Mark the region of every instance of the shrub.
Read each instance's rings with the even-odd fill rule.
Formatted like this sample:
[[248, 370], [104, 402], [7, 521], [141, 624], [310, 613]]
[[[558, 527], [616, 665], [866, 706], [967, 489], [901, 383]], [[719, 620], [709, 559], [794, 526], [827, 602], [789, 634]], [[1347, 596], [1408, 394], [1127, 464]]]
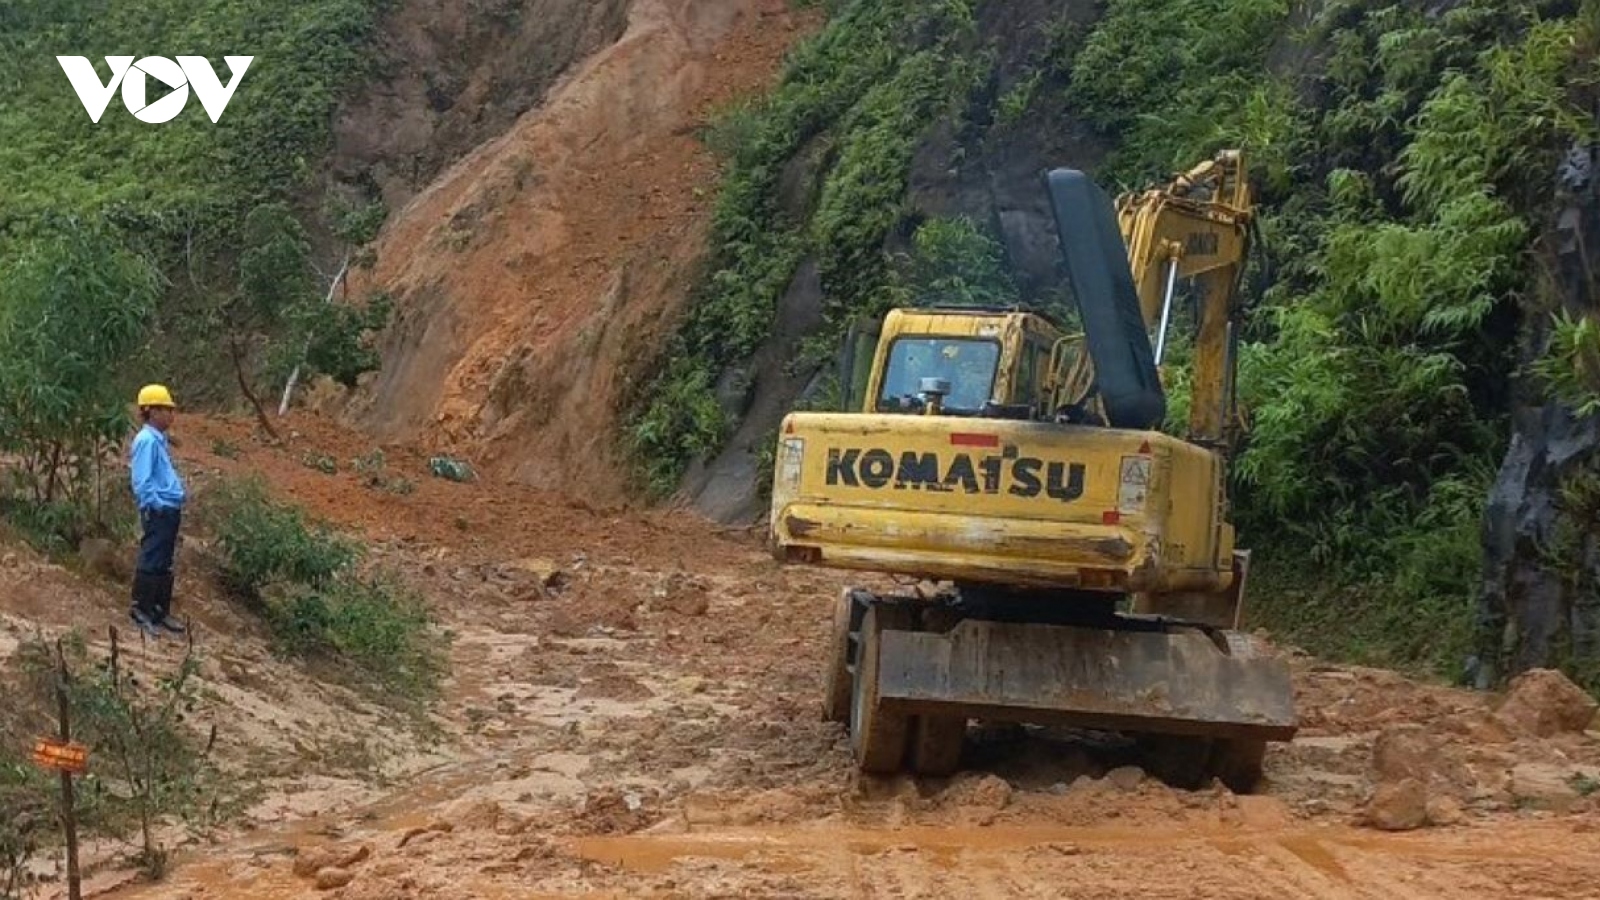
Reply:
[[131, 428], [129, 394], [114, 375], [145, 336], [156, 295], [156, 274], [145, 259], [126, 248], [115, 233], [96, 222], [59, 218], [51, 231], [28, 242], [13, 259], [0, 258], [0, 454], [13, 455], [18, 462], [0, 483], [0, 503], [11, 497], [10, 511], [22, 513], [29, 530], [53, 540], [73, 542], [104, 522], [102, 480], [107, 460]]
[[387, 294], [378, 294], [365, 307], [355, 307], [339, 304], [321, 304], [308, 314], [311, 337], [306, 353], [306, 363], [312, 372], [325, 374], [347, 387], [355, 387], [360, 375], [379, 368], [381, 360], [368, 335], [385, 328], [393, 311], [393, 299]]
[[287, 584], [321, 588], [349, 569], [360, 559], [360, 548], [324, 524], [308, 522], [300, 509], [270, 500], [266, 483], [256, 475], [243, 480], [220, 483], [208, 500], [206, 517], [212, 521], [218, 545], [222, 552], [224, 576], [231, 588], [257, 599], [270, 587]]
[[[87, 745], [97, 763], [79, 780], [77, 815], [82, 833], [122, 838], [135, 829], [141, 842], [137, 860], [150, 878], [159, 878], [164, 871], [167, 855], [154, 836], [160, 819], [171, 816], [190, 822], [201, 821], [215, 805], [205, 801], [218, 796], [222, 787], [208, 758], [216, 733], [197, 730], [186, 720], [198, 702], [198, 687], [193, 678], [200, 666], [192, 644], [173, 670], [153, 680], [138, 677], [126, 668], [115, 649], [103, 660], [92, 659], [82, 632], [73, 632], [54, 646], [38, 637], [24, 642], [17, 654], [25, 681], [24, 706], [35, 710], [35, 725], [54, 720], [60, 664], [67, 669], [66, 695], [72, 716], [73, 739]], [[12, 788], [21, 794], [21, 809], [41, 810], [50, 805], [40, 793], [49, 782], [12, 777]], [[0, 785], [7, 781], [0, 763]]]
[[224, 579], [266, 621], [280, 652], [331, 662], [357, 685], [399, 692], [389, 697], [404, 707], [434, 691], [447, 666], [423, 599], [392, 574], [360, 572], [361, 547], [324, 524], [309, 522], [298, 508], [271, 500], [261, 479], [253, 477], [220, 484], [207, 499], [206, 519], [215, 531]]
[[423, 598], [391, 576], [341, 578], [320, 589], [298, 587], [287, 592], [285, 597], [271, 606], [269, 616], [274, 634], [292, 652], [330, 657], [346, 663], [381, 686], [414, 698], [432, 691], [445, 668], [438, 644], [429, 636], [430, 621]]

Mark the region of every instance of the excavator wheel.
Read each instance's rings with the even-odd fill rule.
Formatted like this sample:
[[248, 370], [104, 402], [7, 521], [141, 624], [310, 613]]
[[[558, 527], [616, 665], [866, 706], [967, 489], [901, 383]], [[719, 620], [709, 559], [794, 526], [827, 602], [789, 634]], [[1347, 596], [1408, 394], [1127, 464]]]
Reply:
[[[934, 777], [950, 775], [959, 768], [968, 720], [963, 716], [918, 715], [913, 717], [910, 732], [909, 765], [914, 774]], [[917, 626], [920, 631], [947, 633], [961, 621], [962, 616], [947, 606], [929, 602], [918, 607]]]
[[910, 742], [910, 768], [916, 774], [926, 776], [943, 776], [951, 774], [959, 768], [967, 723], [966, 718], [947, 716], [924, 716], [913, 718]]
[[1267, 749], [1267, 741], [1242, 739], [1215, 739], [1212, 744], [1209, 764], [1210, 772], [1235, 793], [1244, 794], [1253, 793], [1263, 774], [1264, 760]]
[[1215, 777], [1236, 794], [1248, 794], [1254, 791], [1262, 776], [1266, 741], [1235, 738], [1211, 738], [1169, 735], [1142, 735], [1139, 743], [1144, 747], [1145, 764], [1152, 774], [1176, 787], [1191, 790], [1201, 789]]
[[855, 626], [859, 624], [860, 612], [871, 599], [871, 594], [858, 588], [847, 587], [842, 589], [835, 603], [827, 656], [823, 705], [824, 720], [848, 725], [851, 717], [851, 697], [854, 689], [852, 671], [855, 637]]
[[859, 769], [870, 774], [887, 775], [898, 771], [905, 760], [911, 721], [905, 714], [881, 709], [878, 697], [879, 652], [881, 632], [885, 630], [904, 630], [915, 626], [915, 612], [907, 606], [891, 603], [873, 603], [866, 611], [860, 627], [850, 712], [850, 734], [852, 750]]

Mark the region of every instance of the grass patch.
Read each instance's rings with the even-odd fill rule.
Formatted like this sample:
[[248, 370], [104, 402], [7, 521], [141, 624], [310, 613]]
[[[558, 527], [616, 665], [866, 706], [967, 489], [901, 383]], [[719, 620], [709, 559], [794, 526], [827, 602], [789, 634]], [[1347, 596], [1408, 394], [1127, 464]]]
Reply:
[[279, 652], [329, 664], [352, 684], [382, 694], [389, 702], [411, 707], [434, 696], [447, 667], [443, 637], [435, 631], [424, 600], [392, 572], [363, 570], [363, 548], [323, 523], [309, 520], [301, 510], [271, 499], [264, 481], [252, 477], [220, 484], [207, 499], [205, 523], [215, 533], [223, 579], [230, 592], [260, 616], [269, 627]]
[[1264, 627], [1278, 642], [1291, 643], [1324, 658], [1398, 670], [1413, 676], [1461, 682], [1466, 676], [1465, 662], [1473, 647], [1476, 595], [1468, 590], [1428, 596], [1426, 605], [1418, 606], [1416, 595], [1380, 581], [1310, 583], [1292, 559], [1270, 561], [1254, 560], [1245, 599], [1245, 627]]
[[317, 589], [302, 585], [286, 590], [280, 600], [269, 605], [268, 620], [277, 639], [292, 653], [336, 658], [352, 664], [352, 668], [371, 674], [384, 688], [412, 696], [433, 693], [444, 670], [444, 659], [428, 635], [431, 623], [423, 597], [390, 575], [340, 577]]
[[25, 496], [0, 494], [0, 518], [23, 540], [40, 553], [59, 561], [71, 555], [86, 538], [105, 538], [120, 546], [136, 539], [138, 516], [131, 494], [120, 482], [104, 487], [101, 500], [88, 502], [71, 500], [39, 501]]

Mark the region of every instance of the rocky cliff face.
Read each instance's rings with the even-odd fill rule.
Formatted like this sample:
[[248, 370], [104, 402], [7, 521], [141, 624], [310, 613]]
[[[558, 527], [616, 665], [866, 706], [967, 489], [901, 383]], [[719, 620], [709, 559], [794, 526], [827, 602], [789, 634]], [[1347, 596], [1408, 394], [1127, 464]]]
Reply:
[[[1510, 674], [1561, 661], [1600, 661], [1600, 537], [1593, 529], [1592, 510], [1576, 507], [1562, 494], [1578, 480], [1593, 476], [1600, 464], [1600, 418], [1579, 418], [1571, 407], [1547, 398], [1538, 384], [1519, 383], [1511, 445], [1496, 481], [1485, 516], [1485, 581], [1480, 607], [1491, 643], [1481, 653], [1476, 679], [1484, 687]], [[1593, 316], [1600, 305], [1600, 144], [1574, 147], [1558, 170], [1558, 204], [1546, 243], [1551, 298], [1557, 307], [1578, 316]], [[1526, 319], [1525, 359], [1541, 356], [1551, 339], [1549, 310], [1537, 310]]]
[[331, 175], [337, 180], [361, 184], [379, 193], [390, 211], [401, 209], [416, 193], [469, 150], [502, 133], [543, 100], [551, 88], [573, 65], [619, 39], [627, 25], [630, 0], [501, 0], [444, 4], [405, 0], [385, 18], [376, 50], [379, 61], [374, 77], [344, 102], [335, 123]]

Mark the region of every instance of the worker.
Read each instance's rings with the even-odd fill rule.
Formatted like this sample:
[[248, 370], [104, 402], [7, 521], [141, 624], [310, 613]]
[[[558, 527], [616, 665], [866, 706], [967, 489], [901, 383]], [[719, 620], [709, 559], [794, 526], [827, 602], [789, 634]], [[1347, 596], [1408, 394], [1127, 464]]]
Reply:
[[137, 626], [151, 637], [159, 636], [159, 627], [180, 634], [186, 629], [170, 617], [174, 578], [172, 569], [186, 495], [183, 483], [171, 461], [167, 434], [176, 418], [176, 406], [168, 389], [159, 383], [144, 386], [138, 393], [137, 405], [143, 425], [133, 440], [130, 452], [130, 477], [140, 516], [142, 536], [134, 577], [130, 615]]

